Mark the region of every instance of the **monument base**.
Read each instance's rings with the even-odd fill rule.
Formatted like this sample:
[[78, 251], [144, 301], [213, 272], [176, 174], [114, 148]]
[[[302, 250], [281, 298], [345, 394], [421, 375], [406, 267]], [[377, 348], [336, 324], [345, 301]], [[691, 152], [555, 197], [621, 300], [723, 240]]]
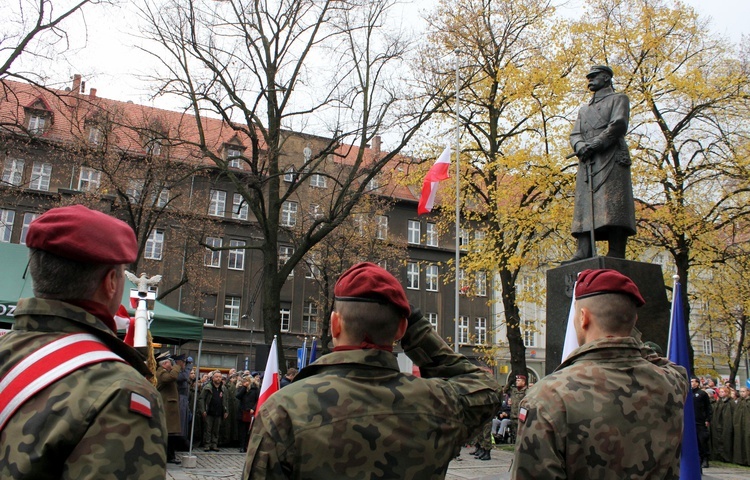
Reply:
[[183, 455], [181, 459], [181, 466], [184, 468], [196, 468], [197, 464], [197, 456], [193, 455]]
[[573, 286], [578, 273], [587, 269], [613, 269], [631, 278], [636, 284], [646, 302], [638, 311], [638, 319], [636, 326], [642, 334], [642, 341], [652, 341], [659, 345], [666, 356], [670, 318], [670, 304], [667, 297], [661, 265], [601, 256], [581, 260], [554, 268], [547, 271], [546, 332], [546, 353], [545, 374], [551, 373], [562, 361], [562, 352], [573, 293]]

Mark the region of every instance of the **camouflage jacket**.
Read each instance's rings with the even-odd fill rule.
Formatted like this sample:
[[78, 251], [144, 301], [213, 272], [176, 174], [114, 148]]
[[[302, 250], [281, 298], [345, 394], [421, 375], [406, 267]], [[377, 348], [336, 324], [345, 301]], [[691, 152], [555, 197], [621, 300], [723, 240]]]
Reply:
[[301, 371], [290, 385], [273, 394], [260, 408], [252, 432], [243, 478], [262, 479], [349, 479], [386, 478], [430, 480], [444, 478], [449, 463], [469, 435], [490, 419], [500, 406], [499, 386], [494, 379], [447, 346], [426, 320], [421, 319], [408, 329], [402, 343], [404, 350], [421, 370], [421, 378], [400, 372], [396, 357], [390, 352], [372, 349], [335, 352], [322, 357]]
[[595, 479], [600, 480], [632, 478], [647, 479], [679, 479], [679, 474], [684, 403], [689, 387], [685, 369], [657, 356], [632, 337], [612, 337], [596, 340], [576, 349], [557, 370], [534, 385], [522, 400], [512, 479]]
[[[75, 306], [59, 301], [30, 298], [19, 300], [15, 315], [13, 331], [0, 338], [0, 378], [30, 353], [66, 334], [84, 332], [94, 335], [130, 364], [112, 361], [97, 363], [82, 367], [50, 385], [30, 399], [11, 417], [0, 435], [0, 479], [30, 478], [39, 479], [164, 479], [166, 474], [166, 427], [160, 395], [142, 374], [148, 371], [140, 354], [117, 338], [100, 320]], [[151, 415], [140, 413], [133, 406], [132, 399], [141, 397], [150, 402]]]
[[518, 420], [518, 416], [521, 402], [526, 395], [528, 391], [528, 387], [524, 387], [523, 389], [518, 389], [515, 385], [510, 388], [511, 404], [511, 412], [510, 417], [514, 422]]

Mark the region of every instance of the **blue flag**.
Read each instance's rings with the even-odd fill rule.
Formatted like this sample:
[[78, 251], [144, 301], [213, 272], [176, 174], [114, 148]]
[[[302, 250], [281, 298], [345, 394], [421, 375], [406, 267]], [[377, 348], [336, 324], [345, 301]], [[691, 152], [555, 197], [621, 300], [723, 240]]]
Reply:
[[[671, 321], [668, 348], [668, 359], [674, 363], [684, 367], [689, 379], [691, 375], [689, 360], [688, 337], [685, 324], [680, 283], [674, 282]], [[680, 470], [680, 480], [701, 480], [701, 471], [692, 392], [688, 391], [684, 411], [684, 426]]]
[[311, 346], [309, 358], [308, 365], [313, 363], [316, 359], [317, 355], [317, 339], [318, 338], [314, 337], [313, 338]]

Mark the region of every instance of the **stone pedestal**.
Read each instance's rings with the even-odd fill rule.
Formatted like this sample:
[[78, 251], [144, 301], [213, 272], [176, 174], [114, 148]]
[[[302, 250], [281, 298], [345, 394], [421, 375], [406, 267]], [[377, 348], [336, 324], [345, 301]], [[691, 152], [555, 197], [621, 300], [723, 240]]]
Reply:
[[183, 468], [196, 468], [197, 464], [197, 456], [193, 455], [183, 455], [181, 460], [181, 464]]
[[641, 332], [643, 341], [653, 341], [661, 347], [666, 355], [670, 317], [670, 304], [667, 297], [662, 271], [660, 265], [633, 261], [602, 256], [586, 259], [547, 270], [546, 340], [546, 356], [545, 373], [549, 374], [560, 364], [573, 291], [573, 286], [578, 273], [587, 269], [600, 269], [604, 268], [616, 270], [629, 277], [635, 282], [646, 302], [644, 306], [638, 309], [638, 319], [636, 326]]

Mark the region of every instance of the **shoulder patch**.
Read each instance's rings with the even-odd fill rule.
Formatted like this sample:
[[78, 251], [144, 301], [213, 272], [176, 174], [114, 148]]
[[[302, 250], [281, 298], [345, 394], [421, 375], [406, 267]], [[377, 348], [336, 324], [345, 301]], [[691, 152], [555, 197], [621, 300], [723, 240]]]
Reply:
[[151, 402], [143, 396], [133, 392], [131, 392], [129, 410], [136, 413], [140, 414], [148, 418], [152, 418]]
[[520, 422], [525, 422], [525, 421], [528, 411], [526, 408], [522, 407], [521, 407], [519, 411], [519, 417], [518, 417]]

